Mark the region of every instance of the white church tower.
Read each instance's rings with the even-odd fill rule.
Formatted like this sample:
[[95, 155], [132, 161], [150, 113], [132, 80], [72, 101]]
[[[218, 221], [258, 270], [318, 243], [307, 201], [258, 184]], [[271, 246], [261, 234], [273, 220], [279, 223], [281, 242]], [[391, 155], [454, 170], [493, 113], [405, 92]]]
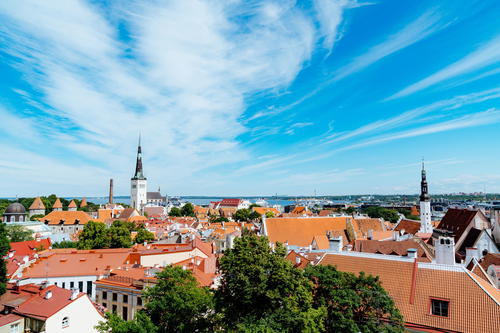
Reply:
[[131, 206], [137, 210], [142, 213], [142, 210], [147, 201], [147, 180], [143, 173], [142, 158], [141, 143], [141, 139], [139, 135], [139, 140], [137, 157], [135, 173], [131, 180]]
[[421, 184], [420, 207], [420, 218], [421, 224], [420, 228], [419, 233], [432, 233], [433, 229], [431, 221], [431, 212], [430, 197], [428, 193], [428, 186], [426, 178], [426, 173], [423, 160], [422, 163]]

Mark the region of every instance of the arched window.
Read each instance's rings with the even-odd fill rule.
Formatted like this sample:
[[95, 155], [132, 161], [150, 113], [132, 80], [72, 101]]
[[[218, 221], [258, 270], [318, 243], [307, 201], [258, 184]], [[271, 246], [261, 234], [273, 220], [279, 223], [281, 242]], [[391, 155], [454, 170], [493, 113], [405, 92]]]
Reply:
[[15, 222], [15, 216], [11, 216], [10, 218], [10, 222]]
[[62, 328], [65, 328], [69, 326], [69, 317], [64, 317], [62, 320]]
[[19, 222], [23, 222], [24, 220], [24, 216], [21, 215], [19, 218]]

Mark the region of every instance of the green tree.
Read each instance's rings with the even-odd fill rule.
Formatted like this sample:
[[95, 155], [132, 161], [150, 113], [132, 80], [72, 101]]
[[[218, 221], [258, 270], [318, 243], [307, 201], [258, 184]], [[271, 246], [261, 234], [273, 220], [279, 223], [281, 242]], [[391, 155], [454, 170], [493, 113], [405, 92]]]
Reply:
[[273, 218], [275, 217], [275, 213], [272, 211], [267, 211], [265, 214], [266, 218]]
[[365, 211], [369, 217], [374, 218], [382, 218], [387, 221], [390, 221], [391, 223], [395, 223], [399, 220], [399, 216], [397, 211], [377, 206], [373, 206], [371, 207], [367, 207]]
[[120, 318], [118, 315], [108, 312], [105, 315], [105, 321], [101, 321], [96, 327], [97, 331], [103, 333], [154, 333], [158, 332], [158, 328], [153, 324], [148, 316], [142, 311], [138, 311], [135, 315], [134, 319], [130, 321], [126, 321]]
[[129, 230], [129, 232], [135, 231], [139, 228], [138, 227], [134, 222], [129, 222], [120, 220], [116, 220], [112, 222], [112, 227], [123, 227]]
[[94, 249], [109, 248], [110, 244], [110, 239], [108, 231], [105, 224], [100, 222], [89, 221], [85, 226], [82, 232], [80, 233], [79, 238], [77, 245], [77, 249]]
[[124, 226], [119, 226], [113, 225], [108, 229], [110, 244], [109, 242], [109, 247], [114, 248], [128, 248], [132, 246], [131, 232], [130, 232], [128, 228]]
[[78, 243], [77, 242], [69, 241], [63, 241], [55, 243], [52, 244], [52, 248], [77, 248]]
[[191, 203], [187, 202], [184, 206], [183, 205], [180, 211], [182, 216], [189, 216], [194, 217], [195, 215], [194, 211], [194, 207]]
[[243, 208], [245, 209], [240, 209], [235, 212], [232, 217], [235, 221], [247, 221], [249, 220], [251, 211], [249, 209]]
[[249, 220], [252, 221], [257, 220], [261, 218], [261, 215], [255, 211], [251, 211], [249, 215]]
[[327, 315], [324, 321], [326, 332], [376, 333], [381, 332], [392, 333], [403, 332], [403, 322], [401, 314], [395, 306], [394, 302], [381, 286], [377, 277], [367, 276], [362, 272], [358, 277], [353, 274], [339, 271], [333, 266], [308, 266], [305, 270], [305, 274], [314, 284], [314, 304], [316, 308], [327, 308]]
[[33, 240], [33, 231], [29, 230], [22, 226], [16, 225], [11, 225], [6, 227], [8, 237], [11, 243], [12, 242], [17, 242]]
[[4, 222], [0, 222], [0, 295], [3, 295], [6, 291], [7, 274], [7, 270], [6, 263], [4, 258], [8, 253], [10, 249], [10, 246]]
[[214, 216], [210, 216], [209, 220], [211, 224], [212, 223], [229, 222], [229, 219], [225, 217], [221, 216], [213, 215]]
[[245, 232], [242, 237], [236, 239], [234, 247], [227, 250], [220, 260], [221, 284], [216, 293], [216, 309], [222, 314], [222, 323], [229, 331], [272, 332], [321, 332], [323, 328], [323, 318], [327, 315], [324, 308], [313, 309], [312, 284], [304, 275], [302, 271], [295, 268], [289, 261], [285, 260], [286, 250], [282, 245], [277, 244], [274, 251], [270, 248], [268, 237], [261, 237]]
[[199, 287], [197, 282], [190, 270], [184, 270], [180, 267], [167, 266], [164, 270], [157, 274], [157, 284], [150, 288], [146, 289], [144, 294], [147, 301], [145, 309], [154, 324], [159, 328], [159, 332], [213, 332], [213, 296], [211, 291], [207, 288]]
[[30, 215], [30, 220], [33, 221], [37, 220], [44, 217], [46, 215], [40, 214], [35, 214], [31, 216]]
[[172, 207], [169, 212], [169, 216], [175, 217], [179, 217], [183, 215], [182, 214], [180, 209], [176, 207]]
[[137, 231], [137, 234], [135, 238], [135, 243], [141, 244], [139, 243], [141, 243], [153, 241], [155, 238], [154, 234], [143, 228], [142, 228]]

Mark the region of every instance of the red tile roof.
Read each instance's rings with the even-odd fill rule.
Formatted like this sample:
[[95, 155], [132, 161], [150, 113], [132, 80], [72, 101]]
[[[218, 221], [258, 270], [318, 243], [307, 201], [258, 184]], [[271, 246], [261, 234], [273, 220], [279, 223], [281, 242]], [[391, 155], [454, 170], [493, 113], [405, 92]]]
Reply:
[[422, 243], [418, 243], [414, 240], [396, 241], [361, 240], [360, 240], [355, 240], [354, 244], [353, 251], [368, 253], [376, 253], [381, 254], [402, 256], [406, 256], [408, 249], [417, 249], [417, 257], [426, 259], [424, 261], [430, 262], [431, 260], [430, 256], [423, 247], [424, 246]]
[[57, 198], [52, 207], [53, 209], [57, 208], [61, 208], [62, 210], [63, 206], [59, 198]]
[[19, 320], [24, 320], [24, 317], [19, 316], [15, 314], [11, 313], [12, 314], [1, 315], [0, 313], [0, 328], [5, 325], [15, 322]]
[[439, 224], [437, 228], [438, 229], [450, 231], [454, 234], [455, 242], [458, 242], [462, 235], [465, 231], [467, 227], [472, 221], [478, 212], [477, 210], [461, 209], [449, 209]]
[[407, 234], [411, 234], [413, 235], [417, 233], [420, 229], [420, 221], [410, 220], [406, 219], [402, 219], [397, 225], [394, 229], [396, 231], [403, 231]]
[[[335, 266], [340, 270], [357, 274], [363, 271], [368, 274], [380, 277], [381, 284], [393, 299], [400, 310], [407, 324], [416, 327], [424, 327], [431, 330], [438, 328], [446, 331], [475, 333], [492, 332], [500, 332], [500, 291], [474, 274], [467, 271], [464, 267], [439, 265], [424, 263], [415, 264], [408, 260], [390, 260], [383, 258], [372, 258], [352, 253], [350, 255], [334, 254], [327, 254], [320, 263], [324, 265], [330, 264]], [[430, 314], [430, 306], [431, 298], [449, 300], [449, 317], [441, 317]], [[415, 268], [416, 278], [414, 285], [412, 279]]]
[[77, 206], [74, 200], [71, 200], [71, 201], [68, 206], [68, 208], [77, 208]]
[[30, 205], [29, 210], [44, 210], [45, 208], [45, 207], [40, 197], [36, 197], [32, 204]]
[[[9, 285], [7, 292], [4, 295], [0, 296], [0, 303], [4, 306], [14, 307], [14, 312], [20, 315], [41, 320], [45, 320], [53, 315], [74, 301], [71, 299], [72, 291], [52, 285], [42, 289], [38, 286], [33, 284], [28, 285], [17, 287], [13, 285]], [[79, 293], [77, 298], [84, 297], [89, 297], [84, 293]], [[49, 291], [53, 294], [48, 300], [45, 296], [46, 296]]]
[[98, 219], [94, 219], [89, 215], [82, 211], [53, 211], [44, 217], [39, 220], [47, 223], [50, 225], [64, 224], [65, 225], [82, 224], [86, 224], [92, 220], [96, 221]]

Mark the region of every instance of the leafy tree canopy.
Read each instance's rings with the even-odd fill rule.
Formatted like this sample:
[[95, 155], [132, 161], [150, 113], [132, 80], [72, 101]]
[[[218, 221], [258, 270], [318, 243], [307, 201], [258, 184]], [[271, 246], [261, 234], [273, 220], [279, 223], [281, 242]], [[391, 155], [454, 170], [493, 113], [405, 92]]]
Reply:
[[123, 226], [111, 226], [108, 231], [110, 243], [109, 247], [114, 248], [128, 248], [132, 246], [131, 232], [130, 231], [127, 227]]
[[258, 331], [265, 327], [267, 332], [299, 332], [303, 331], [318, 332], [322, 331], [323, 319], [326, 314], [325, 309], [313, 309], [312, 304], [312, 285], [301, 270], [295, 269], [289, 261], [285, 260], [286, 249], [279, 243], [273, 251], [270, 246], [267, 237], [260, 237], [246, 232], [241, 238], [236, 238], [233, 249], [228, 249], [220, 260], [221, 284], [216, 293], [216, 309], [223, 315], [223, 324], [231, 330]]
[[60, 242], [54, 243], [52, 244], [52, 248], [77, 248], [77, 242], [69, 241], [62, 241]]
[[190, 203], [186, 203], [181, 209], [181, 215], [183, 216], [187, 216], [194, 217], [195, 215], [194, 210], [194, 206]]
[[130, 321], [126, 321], [120, 318], [118, 315], [108, 312], [105, 315], [105, 321], [101, 321], [96, 327], [97, 331], [103, 333], [154, 333], [158, 332], [158, 328], [153, 324], [148, 316], [142, 311], [138, 311], [135, 315], [134, 319]]
[[176, 217], [178, 217], [182, 216], [181, 210], [177, 207], [172, 207], [169, 212], [169, 216]]
[[333, 266], [308, 266], [304, 273], [314, 282], [314, 307], [327, 309], [327, 315], [324, 321], [326, 332], [353, 332], [374, 333], [383, 332], [390, 333], [403, 332], [403, 322], [401, 314], [395, 306], [394, 302], [381, 286], [377, 277], [367, 276], [362, 272], [358, 277], [353, 274], [339, 271]]
[[110, 248], [110, 239], [108, 231], [105, 224], [100, 222], [89, 221], [85, 226], [81, 233], [80, 232], [79, 239], [77, 245], [78, 249], [93, 249]]
[[399, 220], [399, 216], [397, 211], [377, 206], [373, 206], [365, 209], [365, 211], [369, 217], [374, 218], [382, 218], [387, 221], [390, 221], [391, 223], [395, 223]]
[[33, 240], [33, 232], [30, 230], [25, 228], [25, 227], [18, 225], [10, 225], [6, 227], [7, 233], [8, 239], [9, 237], [10, 242], [17, 242]]
[[146, 290], [145, 295], [147, 302], [145, 309], [154, 324], [158, 327], [160, 332], [213, 332], [213, 293], [207, 288], [199, 287], [197, 282], [190, 270], [184, 270], [180, 267], [167, 266], [163, 271], [157, 274], [158, 282], [156, 285]]
[[141, 243], [153, 241], [155, 238], [154, 234], [143, 228], [139, 230], [138, 229], [135, 239], [135, 243]]
[[244, 208], [236, 211], [232, 216], [235, 221], [244, 222], [258, 219], [262, 216], [256, 212], [246, 208]]
[[4, 294], [6, 290], [7, 274], [7, 270], [6, 263], [4, 258], [10, 250], [10, 246], [8, 237], [4, 222], [0, 222], [0, 295]]

